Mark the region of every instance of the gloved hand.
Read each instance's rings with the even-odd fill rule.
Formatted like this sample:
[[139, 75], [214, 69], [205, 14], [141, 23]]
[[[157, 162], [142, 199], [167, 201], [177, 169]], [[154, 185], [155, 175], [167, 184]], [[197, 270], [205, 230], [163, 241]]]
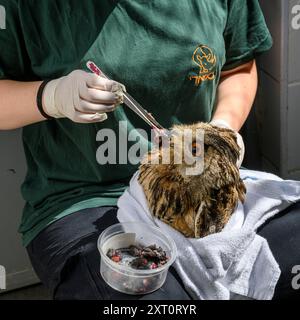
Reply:
[[55, 118], [64, 118], [66, 117], [77, 123], [88, 123], [101, 122], [107, 119], [107, 112], [113, 112], [117, 106], [123, 102], [123, 95], [126, 90], [122, 84], [84, 71], [79, 70], [75, 70], [67, 76], [51, 81], [46, 86], [43, 93], [43, 108], [46, 114]]
[[237, 143], [240, 148], [240, 156], [237, 162], [237, 167], [240, 168], [243, 162], [245, 154], [245, 147], [244, 142], [242, 137], [239, 133], [232, 129], [230, 125], [224, 120], [220, 119], [215, 119], [210, 122], [211, 125], [222, 128], [229, 129], [233, 131], [235, 131], [237, 138]]

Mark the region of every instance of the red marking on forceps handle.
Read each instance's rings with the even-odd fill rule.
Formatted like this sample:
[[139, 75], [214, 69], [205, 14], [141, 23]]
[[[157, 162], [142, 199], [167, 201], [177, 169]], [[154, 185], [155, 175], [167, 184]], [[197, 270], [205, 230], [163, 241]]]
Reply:
[[99, 76], [103, 75], [103, 73], [95, 63], [91, 61], [88, 61], [86, 65], [90, 71]]
[[90, 71], [99, 76], [101, 76], [109, 80], [111, 80], [96, 64], [92, 61], [88, 61], [86, 64], [87, 67]]

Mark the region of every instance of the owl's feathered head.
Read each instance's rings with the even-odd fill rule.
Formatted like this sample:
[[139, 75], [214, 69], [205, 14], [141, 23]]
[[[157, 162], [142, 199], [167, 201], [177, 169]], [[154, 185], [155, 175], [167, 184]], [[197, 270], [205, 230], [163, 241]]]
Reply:
[[173, 127], [172, 134], [169, 142], [162, 140], [144, 159], [140, 168], [139, 182], [144, 190], [150, 210], [153, 215], [188, 237], [203, 237], [216, 232], [220, 232], [228, 221], [239, 201], [244, 201], [246, 190], [245, 186], [240, 177], [237, 165], [240, 150], [235, 132], [203, 123], [199, 123], [191, 125], [181, 125]]
[[225, 184], [237, 183], [239, 180], [239, 171], [236, 165], [239, 157], [239, 153], [240, 149], [237, 143], [236, 134], [232, 130], [216, 127], [206, 123], [198, 123], [191, 125], [175, 125], [172, 129], [172, 134], [170, 140], [162, 139], [145, 158], [142, 162], [142, 166], [149, 165], [154, 166], [155, 170], [162, 175], [169, 174], [180, 176], [187, 182], [199, 184], [204, 183], [206, 187], [220, 188]]

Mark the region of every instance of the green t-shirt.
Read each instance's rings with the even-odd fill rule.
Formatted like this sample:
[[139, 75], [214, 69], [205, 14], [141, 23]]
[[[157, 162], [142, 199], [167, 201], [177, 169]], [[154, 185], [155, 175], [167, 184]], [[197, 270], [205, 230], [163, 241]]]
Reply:
[[[73, 0], [0, 0], [0, 4], [6, 8], [7, 30], [0, 30], [0, 79], [27, 81], [60, 77], [79, 67], [84, 68], [86, 60], [93, 60], [113, 79], [125, 84], [128, 91], [167, 128], [176, 123], [188, 123], [210, 120], [215, 103], [216, 92], [222, 70], [227, 70], [253, 59], [258, 54], [269, 49], [272, 41], [257, 0], [124, 0], [120, 1], [104, 0], [77, 1]], [[124, 191], [137, 166], [128, 164], [98, 164], [96, 154], [101, 142], [96, 140], [97, 131], [104, 128], [112, 129], [119, 135], [119, 120], [128, 121], [128, 131], [133, 128], [149, 129], [128, 107], [119, 107], [105, 122], [97, 124], [76, 124], [67, 119], [46, 121], [28, 126], [23, 129], [23, 138], [28, 167], [28, 173], [21, 190], [26, 203], [20, 228], [25, 246], [49, 224], [66, 215], [84, 208], [106, 205], [116, 205], [118, 198]], [[120, 134], [125, 135], [124, 129]]]

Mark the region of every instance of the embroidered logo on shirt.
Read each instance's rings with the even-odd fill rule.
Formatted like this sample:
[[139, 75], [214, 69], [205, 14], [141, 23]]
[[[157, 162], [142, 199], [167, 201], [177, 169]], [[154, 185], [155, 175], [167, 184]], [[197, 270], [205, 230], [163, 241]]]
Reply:
[[202, 82], [207, 81], [211, 81], [215, 79], [216, 73], [216, 65], [217, 59], [215, 54], [214, 54], [212, 49], [205, 45], [199, 45], [195, 51], [194, 51], [192, 59], [194, 63], [198, 65], [200, 69], [198, 74], [194, 74], [190, 76], [189, 77], [190, 80], [194, 80], [196, 86], [199, 86]]

